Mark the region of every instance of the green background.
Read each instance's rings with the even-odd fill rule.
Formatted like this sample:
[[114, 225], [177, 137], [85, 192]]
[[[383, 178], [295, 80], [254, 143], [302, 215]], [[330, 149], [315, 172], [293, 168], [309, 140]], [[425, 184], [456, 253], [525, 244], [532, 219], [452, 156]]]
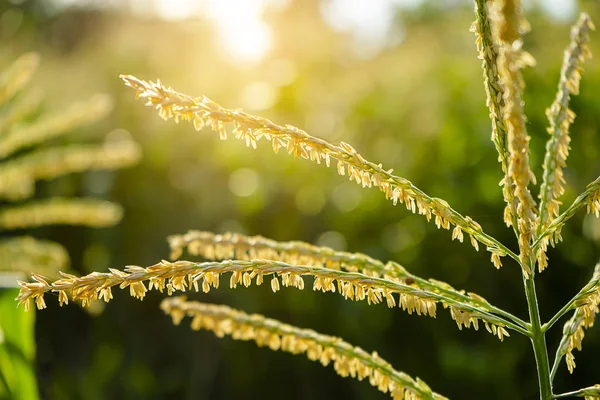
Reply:
[[[364, 157], [393, 169], [432, 196], [443, 198], [511, 248], [518, 248], [511, 231], [502, 223], [503, 201], [498, 184], [502, 176], [492, 142], [479, 61], [469, 26], [474, 19], [471, 3], [426, 2], [418, 8], [397, 11], [394, 22], [404, 38], [370, 59], [354, 55], [351, 36], [334, 31], [321, 18], [318, 0], [293, 1], [266, 16], [275, 34], [272, 51], [256, 66], [223, 58], [210, 23], [199, 21], [170, 22], [113, 11], [74, 9], [51, 14], [43, 1], [0, 5], [0, 14], [19, 11], [23, 18], [17, 30], [2, 30], [2, 67], [24, 51], [40, 51], [43, 62], [33, 84], [46, 94], [45, 109], [55, 110], [100, 91], [115, 97], [116, 108], [109, 118], [68, 137], [71, 142], [102, 135], [117, 127], [125, 129], [143, 146], [144, 158], [138, 166], [116, 173], [96, 172], [65, 177], [38, 185], [38, 196], [94, 194], [123, 204], [127, 215], [115, 228], [97, 230], [69, 227], [45, 228], [30, 232], [38, 237], [55, 239], [68, 248], [74, 270], [81, 274], [132, 265], [149, 266], [169, 256], [165, 236], [193, 229], [258, 234], [278, 240], [301, 240], [397, 261], [419, 276], [432, 277], [477, 294], [525, 319], [528, 315], [519, 268], [507, 258], [498, 272], [485, 251], [476, 252], [468, 245], [450, 241], [450, 234], [388, 202], [377, 190], [363, 189], [322, 166], [272, 152], [267, 144], [253, 150], [234, 140], [223, 142], [212, 131], [195, 132], [190, 125], [165, 122], [138, 101], [117, 77], [122, 73], [163, 82], [191, 95], [206, 95], [228, 108], [241, 107], [240, 94], [249, 84], [260, 81], [276, 87], [278, 99], [272, 108], [254, 112], [278, 123], [295, 125], [318, 137], [351, 143]], [[59, 308], [57, 298], [47, 297], [48, 309], [36, 314], [36, 370], [41, 399], [270, 399], [381, 399], [388, 398], [367, 383], [345, 378], [304, 358], [190, 330], [185, 323], [176, 328], [159, 309], [160, 293], [150, 293], [142, 303], [117, 290], [112, 303], [86, 311], [75, 305]], [[538, 397], [533, 353], [527, 339], [515, 333], [503, 342], [483, 331], [458, 330], [446, 311], [439, 309], [437, 319], [408, 315], [397, 309], [350, 302], [336, 295], [286, 289], [274, 295], [267, 286], [231, 290], [225, 287], [207, 294], [189, 294], [196, 300], [224, 304], [344, 338], [369, 351], [375, 350], [397, 369], [424, 380], [437, 392], [452, 398], [533, 399]], [[537, 67], [526, 71], [525, 103], [534, 172], [540, 181], [547, 122], [543, 112], [553, 101], [564, 49], [569, 41], [569, 24], [553, 21], [534, 7], [527, 15], [533, 29], [524, 46], [537, 59]], [[564, 243], [549, 252], [549, 269], [537, 278], [542, 319], [547, 320], [588, 281], [599, 254], [600, 222], [579, 212], [563, 230]], [[596, 59], [586, 63], [581, 95], [571, 101], [578, 118], [571, 129], [572, 149], [565, 174], [569, 184], [563, 201], [568, 205], [600, 172], [600, 68]], [[598, 360], [600, 348], [599, 329], [589, 329], [583, 344], [584, 352], [575, 352], [577, 367], [573, 376], [561, 365], [555, 384], [557, 393], [599, 383]], [[243, 198], [229, 190], [236, 178], [256, 180], [256, 189]], [[280, 86], [274, 82], [280, 59], [295, 68], [294, 79]], [[561, 335], [561, 322], [547, 335], [552, 357]], [[599, 24], [600, 8], [596, 2], [578, 3]], [[592, 52], [600, 58], [600, 38], [592, 33]]]

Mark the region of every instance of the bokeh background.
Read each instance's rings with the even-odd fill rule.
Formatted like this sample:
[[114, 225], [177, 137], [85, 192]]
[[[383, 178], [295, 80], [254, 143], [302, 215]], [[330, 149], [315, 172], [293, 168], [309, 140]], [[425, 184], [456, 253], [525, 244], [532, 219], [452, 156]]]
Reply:
[[[141, 144], [145, 156], [138, 166], [116, 173], [95, 172], [64, 177], [37, 186], [40, 196], [89, 194], [122, 203], [127, 213], [118, 227], [103, 229], [64, 227], [38, 229], [30, 233], [62, 242], [70, 253], [73, 270], [81, 274], [132, 265], [148, 266], [169, 256], [165, 236], [193, 229], [257, 234], [280, 240], [295, 239], [398, 261], [420, 276], [432, 277], [478, 294], [526, 319], [527, 312], [519, 269], [508, 259], [500, 272], [492, 267], [487, 253], [450, 240], [450, 234], [390, 203], [376, 190], [363, 189], [324, 167], [272, 152], [268, 145], [252, 151], [236, 140], [221, 142], [211, 131], [195, 132], [190, 125], [165, 122], [138, 101], [117, 77], [123, 73], [156, 80], [192, 95], [206, 95], [228, 108], [240, 107], [283, 124], [290, 123], [333, 142], [348, 141], [369, 160], [377, 161], [478, 221], [486, 231], [516, 249], [513, 233], [502, 224], [503, 202], [498, 185], [501, 173], [491, 135], [474, 35], [468, 31], [474, 16], [470, 1], [216, 0], [4, 0], [0, 5], [0, 66], [6, 66], [22, 52], [39, 51], [43, 61], [33, 84], [46, 94], [45, 108], [53, 111], [98, 92], [112, 94], [117, 106], [109, 118], [69, 137], [101, 135], [119, 126]], [[117, 291], [108, 306], [96, 305], [89, 312], [75, 305], [60, 309], [54, 298], [48, 298], [49, 308], [36, 314], [37, 376], [41, 399], [332, 399], [387, 399], [369, 384], [343, 378], [307, 359], [193, 331], [185, 323], [177, 327], [157, 308], [162, 295], [151, 292], [142, 303]], [[516, 334], [502, 342], [487, 333], [459, 329], [443, 310], [435, 320], [377, 306], [345, 301], [336, 295], [286, 289], [274, 295], [267, 286], [232, 290], [225, 288], [189, 297], [232, 306], [343, 338], [369, 351], [376, 350], [398, 369], [422, 378], [436, 391], [454, 399], [537, 399], [537, 380], [530, 342]], [[600, 23], [600, 7], [596, 1], [551, 0], [527, 3], [527, 15], [533, 29], [526, 37], [526, 48], [537, 59], [538, 67], [525, 71], [527, 86], [525, 96], [534, 170], [540, 179], [547, 123], [544, 110], [553, 100], [569, 29], [581, 10]], [[599, 255], [600, 223], [580, 213], [563, 230], [564, 244], [549, 252], [550, 268], [537, 279], [542, 317], [547, 320], [588, 280]], [[565, 203], [570, 203], [600, 172], [600, 67], [596, 59], [586, 63], [581, 95], [571, 102], [576, 113]], [[558, 393], [599, 382], [600, 335], [597, 329], [586, 332], [583, 353], [576, 352], [577, 368], [572, 376], [561, 366], [555, 386]], [[558, 345], [561, 323], [547, 335], [550, 349]], [[600, 38], [592, 34], [592, 53], [600, 57]]]

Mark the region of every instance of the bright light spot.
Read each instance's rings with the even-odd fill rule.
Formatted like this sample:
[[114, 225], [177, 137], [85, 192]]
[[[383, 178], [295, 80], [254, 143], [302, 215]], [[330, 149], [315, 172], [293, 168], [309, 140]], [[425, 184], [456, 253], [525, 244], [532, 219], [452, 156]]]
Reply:
[[552, 18], [558, 21], [567, 22], [575, 19], [577, 6], [575, 0], [545, 0], [541, 2], [541, 6], [544, 11]]
[[237, 196], [242, 197], [248, 197], [252, 195], [257, 191], [260, 182], [260, 178], [257, 172], [252, 169], [246, 168], [241, 168], [232, 173], [229, 180], [229, 188], [232, 193]]
[[295, 199], [296, 205], [299, 211], [306, 215], [315, 215], [319, 213], [323, 208], [326, 202], [326, 199], [321, 188], [318, 186], [303, 186], [297, 193]]
[[169, 20], [179, 20], [187, 18], [197, 13], [199, 4], [197, 1], [189, 0], [155, 0], [156, 8], [156, 12], [163, 18]]
[[410, 8], [420, 4], [422, 0], [387, 0], [383, 1], [361, 0], [330, 0], [323, 3], [321, 10], [325, 21], [335, 30], [350, 33], [354, 40], [354, 49], [358, 55], [367, 58], [375, 56], [387, 45], [397, 43], [402, 39], [402, 32], [395, 30], [395, 10], [402, 7]]
[[246, 86], [242, 91], [240, 101], [243, 107], [250, 110], [259, 111], [265, 110], [273, 107], [276, 103], [278, 99], [278, 94], [276, 89], [271, 85], [265, 82], [255, 82]]
[[347, 246], [347, 242], [345, 237], [342, 233], [335, 231], [329, 231], [320, 235], [316, 241], [317, 245], [322, 246], [333, 248], [333, 249], [338, 251], [342, 251], [346, 250]]
[[206, 7], [209, 14], [214, 21], [226, 53], [230, 55], [235, 61], [250, 62], [256, 62], [263, 58], [271, 48], [271, 31], [262, 18], [262, 13], [268, 0], [208, 0]]

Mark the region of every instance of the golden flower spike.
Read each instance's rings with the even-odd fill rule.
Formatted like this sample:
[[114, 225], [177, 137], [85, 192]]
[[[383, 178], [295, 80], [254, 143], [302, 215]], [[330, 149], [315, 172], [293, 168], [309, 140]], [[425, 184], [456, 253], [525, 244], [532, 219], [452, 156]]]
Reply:
[[124, 83], [137, 91], [137, 97], [146, 100], [146, 105], [156, 108], [161, 118], [190, 121], [198, 131], [206, 126], [218, 133], [223, 140], [228, 138], [226, 124], [233, 124], [232, 132], [236, 138], [245, 141], [247, 146], [256, 147], [258, 142], [263, 138], [270, 142], [274, 152], [284, 149], [291, 155], [331, 166], [332, 159], [337, 161], [337, 171], [339, 175], [348, 175], [351, 180], [365, 187], [375, 186], [396, 204], [403, 202], [408, 210], [423, 215], [429, 220], [433, 219], [438, 228], [450, 229], [453, 225], [460, 235], [452, 235], [462, 240], [463, 232], [469, 235], [472, 246], [478, 251], [480, 242], [490, 251], [496, 254], [495, 259], [508, 254], [518, 260], [516, 255], [502, 244], [484, 232], [479, 224], [469, 217], [461, 215], [442, 199], [430, 197], [406, 179], [392, 174], [393, 170], [385, 170], [381, 164], [376, 164], [366, 160], [350, 145], [344, 142], [334, 145], [290, 125], [280, 126], [266, 119], [237, 110], [226, 109], [206, 97], [194, 98], [163, 86], [160, 81], [154, 82], [147, 82], [129, 75], [121, 75]]
[[33, 275], [34, 282], [18, 282], [22, 289], [16, 299], [28, 309], [30, 299], [34, 300], [38, 308], [45, 308], [44, 294], [48, 292], [58, 293], [61, 305], [67, 302], [69, 295], [74, 300], [81, 300], [86, 305], [99, 298], [108, 302], [112, 297], [112, 287], [117, 286], [122, 289], [129, 287], [131, 296], [143, 300], [148, 290], [156, 289], [162, 292], [166, 288], [169, 295], [176, 291], [185, 291], [189, 289], [201, 290], [206, 293], [219, 287], [219, 278], [221, 274], [230, 273], [230, 287], [234, 288], [239, 285], [250, 286], [254, 280], [257, 285], [261, 285], [266, 278], [270, 278], [270, 285], [273, 292], [279, 291], [282, 287], [294, 287], [301, 290], [305, 287], [303, 276], [307, 275], [314, 278], [312, 288], [316, 291], [338, 293], [346, 299], [358, 301], [366, 300], [370, 304], [386, 303], [389, 308], [397, 306], [412, 314], [436, 316], [436, 303], [441, 302], [450, 308], [451, 315], [460, 329], [464, 327], [478, 329], [481, 320], [487, 330], [501, 340], [509, 335], [507, 328], [523, 332], [523, 328], [498, 316], [486, 312], [468, 303], [453, 300], [440, 294], [384, 279], [371, 277], [356, 273], [309, 266], [293, 265], [275, 261], [263, 260], [242, 261], [238, 260], [229, 260], [221, 262], [194, 263], [186, 261], [169, 262], [165, 261], [146, 268], [135, 266], [127, 266], [124, 271], [113, 269], [106, 273], [95, 272], [81, 277], [65, 274], [64, 278], [51, 282], [44, 277]]
[[162, 300], [161, 309], [173, 319], [174, 324], [178, 325], [187, 316], [192, 318], [191, 327], [195, 330], [203, 329], [211, 331], [218, 337], [230, 336], [234, 339], [248, 341], [252, 340], [260, 347], [266, 346], [275, 351], [279, 350], [295, 354], [305, 354], [311, 361], [319, 361], [324, 367], [333, 363], [334, 370], [343, 377], [352, 377], [360, 380], [367, 379], [371, 385], [384, 393], [389, 393], [394, 400], [408, 400], [429, 399], [442, 400], [446, 398], [434, 392], [420, 379], [415, 380], [406, 374], [395, 370], [375, 352], [370, 354], [358, 347], [353, 346], [339, 338], [321, 334], [312, 330], [299, 328], [256, 314], [250, 315], [223, 305], [217, 305], [188, 301], [183, 296]]
[[[361, 253], [351, 253], [336, 251], [326, 247], [321, 247], [298, 241], [284, 242], [279, 242], [259, 236], [249, 236], [233, 233], [218, 235], [210, 232], [190, 231], [183, 235], [173, 235], [168, 237], [173, 259], [179, 258], [185, 247], [191, 255], [199, 255], [210, 260], [222, 260], [235, 259], [249, 261], [256, 259], [264, 259], [284, 262], [290, 264], [323, 267], [331, 269], [358, 272], [368, 276], [390, 280], [397, 283], [406, 284], [424, 291], [436, 293], [442, 296], [440, 300], [444, 307], [454, 308], [453, 302], [460, 304], [467, 304], [483, 313], [495, 314], [515, 323], [520, 328], [526, 327], [526, 323], [518, 318], [492, 305], [482, 297], [475, 294], [457, 290], [447, 283], [432, 279], [427, 280], [410, 273], [400, 264], [393, 262], [384, 263]], [[453, 316], [462, 314], [457, 312], [450, 312]]]

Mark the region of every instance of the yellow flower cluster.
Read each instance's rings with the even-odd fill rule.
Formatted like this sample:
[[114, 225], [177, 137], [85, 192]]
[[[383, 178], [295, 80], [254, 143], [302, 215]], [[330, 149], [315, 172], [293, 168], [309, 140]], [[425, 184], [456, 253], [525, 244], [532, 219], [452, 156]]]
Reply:
[[360, 380], [366, 379], [375, 387], [384, 393], [389, 393], [394, 400], [446, 399], [440, 395], [432, 392], [430, 388], [419, 379], [415, 380], [406, 374], [395, 370], [375, 352], [370, 354], [358, 347], [353, 346], [339, 338], [320, 334], [312, 330], [299, 328], [256, 314], [250, 315], [223, 305], [215, 305], [188, 301], [181, 297], [163, 299], [160, 307], [173, 318], [173, 322], [178, 325], [186, 315], [192, 318], [191, 327], [195, 330], [202, 329], [212, 331], [218, 338], [228, 335], [237, 340], [253, 341], [260, 347], [266, 346], [275, 351], [279, 350], [295, 354], [305, 354], [311, 361], [319, 361], [324, 367], [332, 363], [336, 372], [343, 377], [351, 377]]
[[[342, 269], [351, 272], [359, 272], [368, 276], [387, 279], [397, 283], [406, 284], [422, 290], [439, 294], [444, 297], [440, 300], [445, 307], [452, 307], [454, 303], [466, 304], [483, 312], [495, 314], [514, 320], [514, 317], [493, 306], [481, 296], [475, 294], [457, 290], [447, 283], [431, 279], [427, 280], [410, 273], [400, 264], [393, 262], [384, 263], [361, 253], [351, 253], [336, 251], [326, 247], [315, 246], [301, 241], [281, 242], [259, 236], [249, 236], [233, 233], [218, 235], [211, 232], [196, 231], [192, 230], [183, 235], [173, 235], [168, 238], [173, 260], [179, 258], [186, 247], [191, 255], [199, 255], [210, 260], [222, 260], [235, 259], [249, 261], [255, 259], [265, 259], [284, 262], [289, 264], [322, 267], [338, 270]], [[462, 316], [455, 312], [451, 315]]]
[[198, 131], [206, 126], [218, 133], [221, 139], [227, 139], [228, 135], [225, 127], [227, 123], [233, 124], [233, 133], [236, 138], [245, 141], [247, 145], [256, 148], [258, 141], [263, 138], [270, 142], [275, 153], [282, 148], [295, 157], [299, 157], [330, 166], [333, 159], [337, 161], [337, 170], [340, 175], [348, 175], [351, 180], [365, 187], [376, 187], [385, 194], [386, 198], [392, 200], [394, 204], [403, 203], [409, 211], [423, 215], [429, 220], [433, 220], [438, 228], [450, 229], [454, 225], [453, 238], [463, 239], [463, 231], [470, 235], [471, 244], [478, 250], [480, 242], [495, 255], [493, 258], [497, 267], [501, 256], [512, 253], [503, 245], [482, 231], [481, 226], [470, 218], [461, 215], [442, 199], [430, 197], [415, 186], [407, 179], [393, 175], [393, 170], [385, 170], [381, 164], [376, 164], [366, 160], [349, 144], [342, 142], [338, 145], [334, 145], [290, 125], [280, 126], [266, 119], [237, 110], [226, 109], [206, 97], [199, 99], [177, 92], [162, 85], [160, 81], [154, 82], [147, 82], [128, 75], [122, 75], [123, 82], [137, 91], [137, 96], [146, 100], [146, 105], [156, 108], [161, 118], [190, 121]]
[[582, 341], [585, 335], [584, 330], [593, 327], [595, 318], [600, 311], [600, 264], [597, 264], [591, 282], [589, 290], [585, 290], [582, 296], [577, 300], [578, 306], [572, 318], [564, 325], [563, 332], [563, 336], [557, 352], [560, 356], [565, 356], [568, 370], [571, 374], [575, 367], [575, 358], [572, 352], [575, 349], [581, 350]]
[[531, 277], [531, 263], [533, 259], [533, 253], [530, 246], [534, 235], [534, 229], [536, 218], [536, 204], [528, 188], [530, 182], [535, 182], [535, 178], [529, 166], [529, 137], [526, 130], [521, 94], [524, 83], [520, 70], [525, 66], [534, 64], [533, 58], [527, 53], [522, 50], [521, 33], [527, 30], [527, 23], [522, 16], [520, 2], [516, 0], [502, 0], [488, 3], [494, 42], [498, 44], [497, 71], [504, 103], [501, 113], [507, 133], [507, 142], [509, 154], [507, 174], [514, 184], [514, 196], [517, 200], [517, 204], [511, 204], [512, 209], [516, 210], [518, 239], [520, 252], [519, 258], [525, 277]]
[[[537, 224], [538, 233], [548, 226], [548, 220], [558, 216], [561, 202], [557, 199], [564, 194], [564, 187], [565, 181], [563, 172], [570, 149], [569, 127], [575, 118], [575, 114], [569, 107], [570, 95], [578, 95], [583, 62], [591, 56], [588, 44], [589, 40], [589, 31], [595, 29], [588, 14], [582, 13], [578, 21], [573, 27], [571, 33], [571, 43], [565, 52], [557, 94], [554, 103], [545, 111], [550, 124], [547, 132], [552, 136], [547, 143], [545, 159], [543, 165], [543, 180], [540, 190], [540, 210]], [[537, 254], [539, 271], [541, 271], [548, 265], [544, 247]]]
[[57, 224], [80, 225], [103, 227], [114, 225], [121, 219], [123, 211], [119, 205], [102, 200], [92, 199], [53, 198], [46, 200], [41, 200], [13, 207], [7, 207], [0, 209], [0, 231]]
[[[34, 300], [39, 309], [45, 308], [44, 294], [49, 291], [58, 293], [61, 305], [68, 302], [68, 290], [74, 300], [81, 299], [84, 305], [89, 304], [92, 300], [101, 299], [108, 302], [112, 297], [111, 288], [118, 285], [121, 289], [129, 287], [131, 296], [142, 299], [148, 290], [156, 289], [162, 292], [165, 288], [170, 296], [175, 291], [184, 291], [192, 288], [198, 291], [209, 292], [211, 287], [218, 288], [220, 274], [230, 273], [230, 287], [234, 289], [237, 285], [250, 286], [255, 279], [256, 285], [261, 285], [266, 277], [271, 277], [270, 285], [274, 292], [279, 291], [282, 286], [304, 289], [303, 275], [313, 276], [313, 290], [333, 293], [337, 292], [346, 299], [358, 301], [365, 300], [370, 304], [387, 303], [388, 307], [398, 306], [410, 313], [436, 316], [436, 302], [443, 301], [450, 304], [451, 314], [460, 328], [473, 326], [477, 331], [481, 319], [489, 332], [497, 336], [501, 340], [509, 334], [505, 327], [513, 327], [501, 318], [483, 311], [471, 305], [452, 301], [439, 294], [418, 289], [409, 285], [394, 282], [385, 279], [370, 277], [357, 273], [340, 271], [317, 267], [292, 265], [280, 262], [264, 260], [240, 261], [235, 259], [221, 262], [194, 263], [185, 261], [179, 261], [172, 263], [165, 261], [146, 268], [135, 266], [129, 266], [123, 271], [112, 269], [107, 273], [94, 272], [82, 277], [64, 274], [64, 278], [50, 283], [44, 278], [38, 275], [33, 276], [34, 282], [19, 282], [21, 289], [17, 300], [28, 308], [30, 299]], [[147, 288], [143, 281], [149, 281]]]
[[492, 124], [492, 140], [499, 155], [499, 159], [504, 176], [501, 182], [502, 190], [506, 205], [504, 213], [504, 221], [507, 226], [516, 226], [516, 200], [514, 196], [514, 183], [511, 175], [507, 174], [509, 157], [506, 128], [502, 116], [502, 111], [505, 106], [497, 65], [498, 53], [492, 35], [488, 13], [487, 0], [475, 0], [475, 7], [476, 21], [471, 25], [471, 30], [476, 36], [476, 45], [479, 52], [478, 58], [482, 61], [483, 78], [486, 95], [486, 104], [490, 112], [489, 116]]

